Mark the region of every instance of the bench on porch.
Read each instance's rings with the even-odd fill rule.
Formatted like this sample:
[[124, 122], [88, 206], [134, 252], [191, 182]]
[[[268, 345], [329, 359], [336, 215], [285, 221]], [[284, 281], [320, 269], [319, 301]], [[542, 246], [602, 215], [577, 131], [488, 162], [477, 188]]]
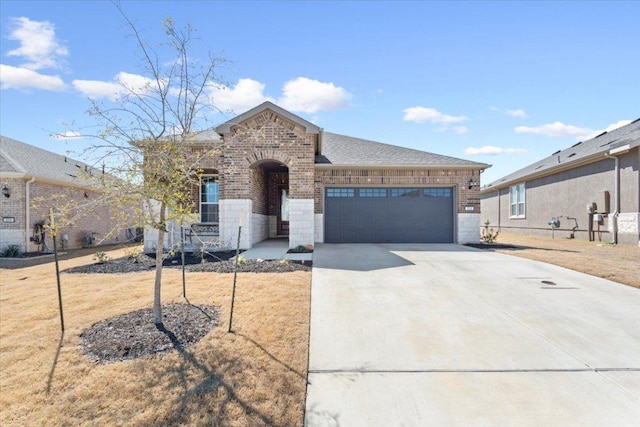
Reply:
[[193, 244], [193, 238], [196, 237], [196, 244], [207, 242], [211, 240], [211, 238], [218, 237], [219, 235], [219, 224], [215, 223], [193, 223], [188, 227], [184, 230], [185, 236], [188, 239], [189, 243]]

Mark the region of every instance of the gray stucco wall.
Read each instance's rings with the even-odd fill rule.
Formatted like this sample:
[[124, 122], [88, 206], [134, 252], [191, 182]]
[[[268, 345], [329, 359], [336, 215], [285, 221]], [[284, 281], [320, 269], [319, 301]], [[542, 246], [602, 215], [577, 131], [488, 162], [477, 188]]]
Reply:
[[[552, 217], [560, 217], [561, 227], [555, 230], [555, 237], [568, 238], [575, 223], [566, 217], [576, 217], [579, 229], [575, 234], [575, 238], [588, 239], [588, 217], [586, 206], [593, 202], [597, 203], [599, 212], [603, 212], [602, 199], [604, 191], [610, 192], [610, 212], [615, 211], [615, 184], [614, 159], [603, 158], [603, 160], [525, 182], [526, 192], [526, 211], [525, 218], [510, 218], [509, 187], [492, 190], [482, 190], [481, 199], [482, 224], [489, 220], [492, 226], [499, 227], [502, 231], [512, 233], [551, 236], [551, 228], [548, 224]], [[621, 212], [634, 213], [640, 212], [640, 175], [638, 169], [640, 151], [636, 148], [630, 152], [620, 156], [620, 188], [621, 198], [620, 202]], [[606, 216], [600, 225], [602, 241], [607, 241], [611, 238], [608, 231], [610, 217]], [[620, 243], [638, 244], [638, 233], [630, 234], [618, 235]]]

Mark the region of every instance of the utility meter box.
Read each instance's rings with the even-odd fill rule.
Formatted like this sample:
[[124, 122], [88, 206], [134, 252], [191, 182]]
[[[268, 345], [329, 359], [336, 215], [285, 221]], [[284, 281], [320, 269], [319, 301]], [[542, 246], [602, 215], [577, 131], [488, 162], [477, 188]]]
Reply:
[[608, 191], [604, 191], [600, 193], [599, 194], [599, 195], [597, 203], [597, 212], [599, 213], [606, 214], [611, 212], [610, 209], [610, 195]]

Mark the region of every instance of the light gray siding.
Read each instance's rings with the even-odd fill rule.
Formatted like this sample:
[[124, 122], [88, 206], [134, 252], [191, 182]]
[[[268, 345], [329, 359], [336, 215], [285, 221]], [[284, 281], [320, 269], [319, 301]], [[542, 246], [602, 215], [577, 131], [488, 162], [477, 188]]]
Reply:
[[[608, 192], [610, 197], [609, 214], [605, 216], [600, 226], [601, 235], [596, 234], [596, 239], [601, 237], [603, 241], [609, 241], [611, 236], [608, 231], [611, 214], [615, 209], [615, 183], [614, 160], [603, 156], [602, 160], [573, 168], [535, 179], [522, 178], [526, 188], [526, 218], [510, 218], [509, 186], [499, 187], [492, 189], [484, 189], [481, 194], [482, 225], [487, 220], [505, 232], [524, 234], [551, 236], [551, 228], [548, 224], [552, 217], [560, 217], [560, 228], [553, 232], [557, 238], [568, 238], [576, 221], [567, 219], [569, 217], [576, 218], [578, 226], [575, 238], [588, 239], [588, 224], [589, 218], [586, 207], [593, 202], [597, 203], [599, 213], [605, 210], [602, 202], [604, 191]], [[624, 213], [640, 213], [640, 175], [638, 169], [640, 151], [636, 148], [620, 156], [620, 211]], [[618, 237], [619, 243], [638, 244], [638, 234], [620, 233]]]

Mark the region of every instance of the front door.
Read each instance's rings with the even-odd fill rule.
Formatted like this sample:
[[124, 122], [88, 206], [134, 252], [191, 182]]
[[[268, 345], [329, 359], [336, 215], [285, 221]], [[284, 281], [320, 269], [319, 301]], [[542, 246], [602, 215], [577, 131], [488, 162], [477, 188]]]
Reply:
[[288, 185], [278, 185], [278, 199], [277, 222], [277, 234], [283, 236], [289, 236], [289, 192]]

